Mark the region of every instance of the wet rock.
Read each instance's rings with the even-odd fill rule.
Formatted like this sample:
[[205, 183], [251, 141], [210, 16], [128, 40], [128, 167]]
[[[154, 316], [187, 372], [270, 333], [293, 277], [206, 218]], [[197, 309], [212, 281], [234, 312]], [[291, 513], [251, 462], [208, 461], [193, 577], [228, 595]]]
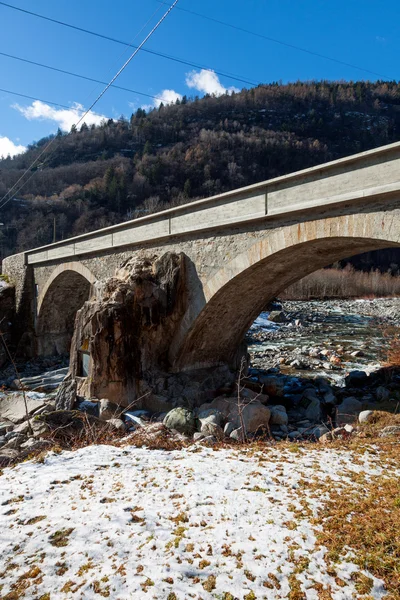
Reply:
[[348, 376], [345, 379], [346, 386], [350, 388], [353, 387], [361, 387], [365, 386], [368, 382], [368, 376], [366, 372], [360, 370], [357, 370], [350, 372]]
[[195, 416], [193, 411], [182, 407], [177, 407], [179, 408], [175, 408], [168, 413], [164, 419], [163, 423], [168, 429], [172, 429], [177, 431], [182, 434], [187, 435], [192, 435], [196, 429], [196, 425]]
[[268, 320], [274, 323], [278, 323], [282, 324], [287, 322], [287, 319], [283, 311], [271, 311], [268, 316]]

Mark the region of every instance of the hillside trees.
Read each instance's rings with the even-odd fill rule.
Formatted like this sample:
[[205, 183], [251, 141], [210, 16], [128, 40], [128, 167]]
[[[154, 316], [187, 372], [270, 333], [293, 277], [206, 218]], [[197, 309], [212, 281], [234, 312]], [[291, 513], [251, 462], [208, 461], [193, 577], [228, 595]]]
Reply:
[[39, 159], [34, 175], [13, 201], [0, 210], [0, 221], [7, 224], [1, 246], [2, 255], [51, 242], [55, 217], [57, 239], [115, 223], [149, 211], [196, 199], [260, 181], [400, 139], [400, 85], [395, 82], [339, 82], [317, 81], [264, 85], [229, 95], [184, 99], [178, 103], [149, 111], [139, 108], [128, 119], [122, 116], [117, 120], [105, 120], [98, 126], [83, 126], [67, 135], [59, 132], [30, 145], [27, 153], [0, 161], [0, 195], [4, 195], [37, 157], [49, 140], [53, 140], [50, 152]]

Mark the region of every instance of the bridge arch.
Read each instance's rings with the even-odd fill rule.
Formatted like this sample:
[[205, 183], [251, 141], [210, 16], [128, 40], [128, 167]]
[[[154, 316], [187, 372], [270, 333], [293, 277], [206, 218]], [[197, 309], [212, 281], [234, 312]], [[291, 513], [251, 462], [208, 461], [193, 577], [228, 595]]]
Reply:
[[253, 244], [221, 268], [203, 287], [206, 304], [199, 313], [179, 346], [175, 361], [177, 368], [192, 368], [222, 363], [234, 364], [242, 341], [250, 325], [271, 299], [275, 297], [290, 285], [313, 272], [339, 260], [364, 252], [391, 247], [400, 246], [399, 229], [395, 222], [399, 215], [378, 211], [374, 213], [358, 213], [292, 224], [268, 231]]
[[76, 313], [90, 297], [93, 284], [96, 282], [96, 278], [90, 270], [79, 262], [69, 262], [56, 267], [46, 282], [39, 296], [37, 304], [37, 314], [36, 329], [38, 354], [44, 356], [58, 354], [64, 354], [69, 353]]

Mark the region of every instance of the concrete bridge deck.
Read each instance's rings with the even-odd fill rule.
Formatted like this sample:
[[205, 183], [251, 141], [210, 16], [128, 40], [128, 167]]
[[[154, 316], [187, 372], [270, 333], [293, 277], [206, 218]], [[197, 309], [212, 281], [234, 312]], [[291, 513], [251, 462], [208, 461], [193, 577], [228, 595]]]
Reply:
[[191, 233], [223, 228], [245, 223], [291, 215], [309, 210], [359, 203], [373, 202], [378, 196], [390, 195], [400, 191], [400, 142], [389, 145], [246, 187], [157, 213], [25, 252], [26, 263], [34, 265], [48, 261], [68, 259], [156, 240], [162, 240]]

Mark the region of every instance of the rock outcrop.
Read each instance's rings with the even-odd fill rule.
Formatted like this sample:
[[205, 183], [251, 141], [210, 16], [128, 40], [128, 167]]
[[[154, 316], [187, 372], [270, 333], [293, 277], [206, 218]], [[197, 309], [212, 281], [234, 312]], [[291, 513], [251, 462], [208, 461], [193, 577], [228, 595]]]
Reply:
[[77, 395], [85, 397], [105, 398], [117, 404], [127, 406], [149, 388], [143, 382], [152, 383], [159, 373], [168, 370], [170, 345], [183, 316], [186, 304], [185, 259], [183, 254], [167, 253], [160, 257], [155, 256], [130, 259], [116, 272], [115, 276], [98, 286], [96, 298], [85, 303], [77, 314], [71, 350], [70, 376], [77, 381]]

